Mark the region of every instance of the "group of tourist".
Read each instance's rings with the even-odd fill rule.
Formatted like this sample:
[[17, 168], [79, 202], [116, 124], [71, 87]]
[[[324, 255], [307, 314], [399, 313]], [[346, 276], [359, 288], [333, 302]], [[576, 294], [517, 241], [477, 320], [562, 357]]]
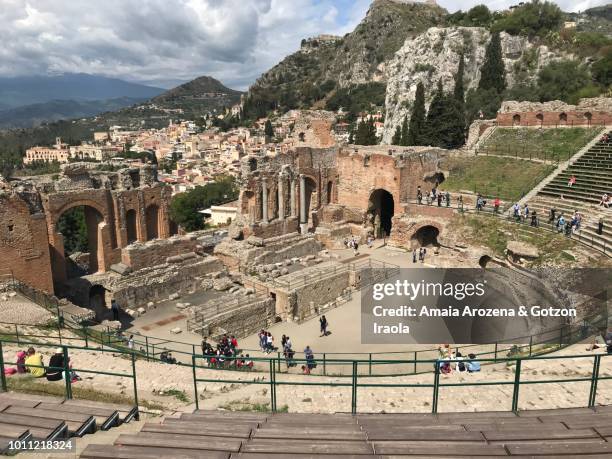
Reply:
[[225, 333], [214, 348], [205, 337], [201, 343], [202, 353], [206, 359], [208, 366], [212, 368], [228, 368], [232, 367], [236, 369], [244, 369], [249, 370], [253, 368], [254, 363], [250, 358], [249, 354], [243, 356], [241, 351], [238, 347], [237, 339], [233, 335], [228, 337]]
[[[359, 241], [354, 237], [350, 238], [345, 238], [344, 241], [344, 246], [353, 250], [355, 255], [359, 254], [358, 253]], [[371, 246], [371, 242], [369, 242], [367, 246]]]
[[524, 204], [522, 210], [519, 203], [515, 203], [512, 208], [513, 212], [513, 216], [517, 223], [525, 222], [529, 221], [530, 226], [535, 227], [539, 227], [539, 221], [536, 210], [531, 211], [527, 203]]
[[[283, 354], [287, 368], [287, 369], [298, 366], [295, 360], [295, 352], [293, 349], [291, 340], [289, 336], [283, 335], [281, 339], [281, 344], [283, 348]], [[313, 369], [317, 366], [312, 349], [307, 345], [304, 351], [305, 364], [301, 366], [302, 374], [310, 374]], [[327, 321], [323, 315], [320, 320], [321, 326], [322, 336], [327, 336]]]
[[573, 233], [580, 231], [582, 225], [582, 221], [583, 217], [581, 213], [575, 210], [570, 220], [566, 219], [561, 212], [558, 216], [554, 207], [550, 209], [549, 219], [549, 223], [553, 224], [557, 232], [564, 233], [568, 238]]
[[438, 347], [438, 351], [439, 355], [435, 365], [443, 375], [447, 375], [455, 371], [459, 373], [473, 373], [480, 372], [481, 368], [480, 362], [476, 360], [476, 355], [472, 353], [468, 354], [468, 359], [465, 359], [459, 351], [452, 351], [450, 344], [445, 344]]
[[610, 208], [612, 205], [612, 195], [607, 194], [609, 193], [604, 193], [601, 198], [599, 205], [602, 206], [606, 208]]
[[274, 339], [271, 333], [262, 329], [258, 332], [259, 344], [260, 348], [263, 353], [268, 353], [273, 352], [278, 350], [279, 348], [274, 346]]
[[[437, 187], [433, 187], [431, 192], [426, 192], [425, 196], [426, 204], [431, 205], [437, 203], [438, 208], [439, 207], [445, 206], [450, 208], [451, 202], [451, 195], [447, 190], [446, 192], [442, 190], [438, 191]], [[417, 202], [420, 206], [423, 202], [423, 192], [420, 185], [417, 188]]]
[[82, 379], [76, 373], [72, 368], [69, 357], [67, 362], [65, 362], [64, 351], [61, 347], [56, 349], [55, 353], [50, 358], [48, 366], [45, 366], [43, 356], [32, 347], [28, 347], [27, 351], [18, 351], [16, 355], [16, 368], [4, 368], [7, 375], [27, 373], [36, 378], [46, 377], [47, 381], [55, 381], [64, 380], [68, 377], [73, 383]]

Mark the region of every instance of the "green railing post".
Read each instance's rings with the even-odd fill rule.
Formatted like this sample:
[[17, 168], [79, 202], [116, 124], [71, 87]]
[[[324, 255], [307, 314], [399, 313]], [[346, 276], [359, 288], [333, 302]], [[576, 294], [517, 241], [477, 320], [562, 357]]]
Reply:
[[353, 360], [352, 365], [352, 384], [351, 413], [356, 415], [357, 409], [357, 374], [358, 362]]
[[326, 375], [326, 353], [323, 353], [323, 375]]
[[588, 407], [594, 407], [595, 405], [599, 375], [599, 371], [600, 365], [601, 355], [595, 355], [594, 360], [591, 381], [590, 391], [589, 398]]
[[63, 355], [64, 377], [66, 385], [66, 399], [69, 400], [73, 398], [72, 396], [71, 377], [69, 363], [68, 347], [63, 346]]
[[562, 347], [563, 341], [563, 327], [561, 327], [560, 330], [559, 343], [559, 347]]
[[494, 357], [494, 362], [497, 362], [498, 348], [498, 342], [495, 342]]
[[277, 410], [277, 394], [276, 375], [276, 370], [273, 364], [273, 403], [272, 407], [274, 414]]
[[435, 414], [437, 413], [438, 405], [439, 388], [440, 370], [440, 366], [441, 362], [436, 361], [434, 365], [434, 382], [432, 402], [432, 413]]
[[511, 411], [516, 412], [518, 411], [518, 404], [519, 396], [520, 382], [521, 364], [522, 360], [520, 358], [516, 360], [515, 374], [515, 378], [513, 386], [513, 390], [512, 407]]
[[192, 353], [192, 371], [193, 375], [194, 391], [196, 410], [199, 410], [199, 400], [197, 387], [196, 366], [196, 355]]
[[[149, 361], [149, 351], [148, 336], [145, 336], [145, 341], [146, 351], [147, 361]], [[194, 353], [191, 355], [195, 355], [195, 351]]]
[[18, 326], [19, 325], [15, 324], [15, 330], [16, 340], [18, 345], [20, 344], [19, 339]]
[[82, 325], [82, 329], [85, 337], [85, 347], [89, 347], [88, 342], [88, 330], [86, 326], [84, 325]]
[[58, 332], [60, 345], [64, 344], [62, 342], [61, 328], [59, 327], [58, 327]]
[[369, 353], [369, 364], [368, 362], [369, 370], [369, 374], [371, 377], [372, 373], [372, 353]]
[[417, 372], [417, 351], [415, 351], [414, 354], [414, 374], [418, 373]]
[[281, 354], [279, 350], [277, 353], [277, 371], [280, 372], [281, 370]]
[[275, 389], [274, 379], [273, 372], [274, 374], [275, 365], [274, 361], [271, 357], [269, 360], [269, 371], [270, 393], [270, 399], [271, 409], [273, 413], [274, 411], [274, 387]]
[[134, 402], [137, 409], [137, 411], [135, 417], [136, 420], [139, 420], [139, 408], [137, 383], [136, 368], [136, 362], [135, 353], [133, 352], [132, 351], [131, 356], [132, 374], [134, 394]]
[[4, 364], [3, 351], [2, 342], [0, 339], [0, 388], [3, 392], [7, 392], [7, 385], [6, 376], [4, 372]]

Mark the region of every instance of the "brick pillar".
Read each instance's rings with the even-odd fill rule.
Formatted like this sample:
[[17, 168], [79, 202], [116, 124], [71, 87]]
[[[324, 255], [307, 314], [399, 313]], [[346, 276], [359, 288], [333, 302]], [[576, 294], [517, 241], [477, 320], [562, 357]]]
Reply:
[[297, 213], [296, 204], [296, 181], [295, 179], [291, 179], [290, 188], [290, 207], [291, 217], [295, 217]]
[[264, 223], [268, 223], [268, 193], [267, 184], [265, 180], [263, 180], [262, 183], [262, 220]]
[[285, 177], [284, 179], [283, 175], [279, 175], [278, 182], [278, 208], [279, 216], [278, 214], [279, 219], [284, 220], [285, 216], [285, 206], [284, 187], [284, 183]]

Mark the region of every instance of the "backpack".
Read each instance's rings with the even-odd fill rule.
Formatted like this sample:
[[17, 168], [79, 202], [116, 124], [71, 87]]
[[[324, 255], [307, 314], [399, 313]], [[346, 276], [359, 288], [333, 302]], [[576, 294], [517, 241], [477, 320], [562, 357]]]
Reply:
[[466, 371], [465, 363], [461, 361], [458, 364], [458, 370], [461, 372]]

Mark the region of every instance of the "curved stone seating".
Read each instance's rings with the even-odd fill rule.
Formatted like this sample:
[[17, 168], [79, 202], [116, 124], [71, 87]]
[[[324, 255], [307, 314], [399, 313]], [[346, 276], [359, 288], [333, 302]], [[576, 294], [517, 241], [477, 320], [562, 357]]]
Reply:
[[599, 407], [510, 412], [486, 412], [423, 414], [369, 414], [352, 416], [344, 414], [272, 414], [212, 411], [198, 411], [175, 418], [166, 418], [162, 424], [145, 424], [140, 433], [119, 436], [114, 445], [89, 445], [82, 454], [81, 458], [110, 459], [150, 459], [162, 457], [185, 458], [209, 457], [214, 458], [277, 459], [395, 457], [559, 457], [567, 456], [606, 457], [612, 454], [612, 407]]

